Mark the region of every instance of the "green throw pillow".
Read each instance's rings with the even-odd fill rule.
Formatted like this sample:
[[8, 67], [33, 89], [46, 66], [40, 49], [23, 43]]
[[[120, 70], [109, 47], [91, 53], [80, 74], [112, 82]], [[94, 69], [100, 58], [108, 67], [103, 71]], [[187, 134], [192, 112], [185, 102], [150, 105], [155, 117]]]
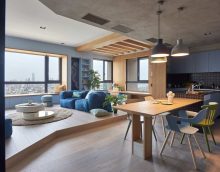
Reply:
[[75, 98], [80, 98], [81, 94], [81, 92], [73, 92], [73, 93], [72, 97]]
[[103, 109], [93, 109], [89, 111], [91, 112], [90, 113], [96, 116], [97, 117], [102, 117], [111, 115], [112, 114], [107, 111]]

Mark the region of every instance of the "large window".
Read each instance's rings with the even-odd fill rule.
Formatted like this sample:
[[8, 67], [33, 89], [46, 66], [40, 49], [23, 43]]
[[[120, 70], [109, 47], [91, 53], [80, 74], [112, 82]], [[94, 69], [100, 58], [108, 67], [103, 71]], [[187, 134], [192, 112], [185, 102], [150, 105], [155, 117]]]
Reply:
[[147, 92], [148, 90], [148, 58], [144, 57], [143, 58], [129, 59], [126, 62], [126, 76], [127, 74], [126, 80], [127, 90], [130, 91], [138, 91]]
[[47, 92], [51, 93], [54, 91], [54, 87], [61, 84], [61, 58], [39, 55], [30, 54], [26, 54], [14, 52], [7, 52], [6, 50], [5, 55], [5, 94], [8, 95], [24, 94], [43, 93], [47, 93]]
[[109, 90], [107, 89], [111, 88], [112, 84], [112, 70], [113, 72], [112, 67], [113, 69], [112, 61], [104, 60], [100, 60], [94, 59], [93, 62], [93, 70], [98, 72], [100, 74], [101, 80], [100, 89], [103, 90]]

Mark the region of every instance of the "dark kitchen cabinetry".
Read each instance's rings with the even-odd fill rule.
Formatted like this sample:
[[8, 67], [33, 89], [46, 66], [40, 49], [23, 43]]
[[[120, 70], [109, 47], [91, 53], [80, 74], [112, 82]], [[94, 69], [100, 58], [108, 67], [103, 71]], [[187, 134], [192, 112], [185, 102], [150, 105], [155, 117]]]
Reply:
[[190, 55], [194, 64], [195, 67], [194, 68], [193, 74], [194, 73], [209, 72], [209, 53], [207, 52], [203, 52], [201, 53], [197, 53]]
[[220, 50], [215, 50], [217, 51], [213, 51], [209, 53], [209, 72], [220, 72]]
[[168, 62], [169, 60], [168, 73], [192, 73], [194, 70], [194, 65], [192, 59], [192, 57], [190, 56], [186, 56], [182, 57], [169, 57]]
[[172, 74], [185, 73], [196, 73], [215, 72], [220, 72], [220, 50], [215, 50], [217, 51], [202, 52], [198, 53], [194, 53], [188, 56], [180, 57], [169, 57], [168, 60], [168, 73]]

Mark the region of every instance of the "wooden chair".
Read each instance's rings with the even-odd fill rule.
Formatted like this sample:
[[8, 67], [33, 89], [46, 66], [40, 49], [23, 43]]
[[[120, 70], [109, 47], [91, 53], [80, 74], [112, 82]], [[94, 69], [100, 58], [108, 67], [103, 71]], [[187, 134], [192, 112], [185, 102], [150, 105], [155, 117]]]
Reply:
[[[167, 112], [163, 113], [159, 114], [159, 115], [161, 119], [163, 129], [164, 137], [166, 137], [166, 131], [164, 123], [164, 117], [170, 114], [170, 112]], [[155, 99], [151, 96], [146, 96], [145, 99], [145, 101], [155, 101]], [[154, 124], [155, 126], [155, 124], [157, 117], [156, 115], [154, 118], [153, 126]]]
[[167, 115], [166, 118], [168, 124], [167, 128], [169, 131], [163, 144], [160, 153], [161, 156], [163, 152], [168, 140], [171, 133], [172, 131], [173, 135], [173, 136], [171, 140], [171, 147], [174, 141], [174, 137], [176, 132], [185, 134], [187, 137], [190, 150], [192, 157], [193, 162], [195, 169], [197, 169], [197, 165], [196, 164], [194, 151], [193, 151], [191, 142], [190, 137], [190, 136], [194, 136], [193, 137], [197, 146], [202, 154], [204, 158], [206, 158], [205, 155], [198, 142], [195, 135], [198, 131], [200, 129], [190, 126], [190, 123], [194, 122], [198, 123], [203, 120], [205, 119], [208, 109], [203, 109], [193, 118], [183, 118], [170, 115]]
[[[207, 145], [208, 151], [211, 152], [209, 143], [208, 138], [208, 131], [211, 136], [215, 145], [216, 145], [216, 142], [212, 131], [211, 128], [214, 124], [215, 123], [214, 121], [218, 105], [218, 103], [216, 102], [211, 102], [207, 105], [203, 105], [202, 108], [203, 109], [204, 109], [208, 108], [208, 112], [205, 119], [204, 120], [199, 122], [200, 123], [190, 123], [194, 126], [197, 126], [202, 127], [204, 135], [205, 140]], [[198, 113], [190, 111], [186, 111], [184, 115], [183, 111], [182, 114], [179, 114], [183, 117], [189, 117], [187, 116], [195, 117]], [[181, 141], [181, 145], [183, 141], [185, 135], [183, 134]]]

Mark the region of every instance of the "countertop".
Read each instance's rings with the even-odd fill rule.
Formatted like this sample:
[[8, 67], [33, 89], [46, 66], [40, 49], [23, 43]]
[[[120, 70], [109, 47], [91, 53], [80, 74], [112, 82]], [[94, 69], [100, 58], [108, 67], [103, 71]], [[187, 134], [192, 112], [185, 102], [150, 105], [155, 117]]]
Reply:
[[142, 92], [128, 91], [117, 91], [109, 90], [110, 93], [117, 93], [128, 94], [141, 95], [145, 96], [152, 95], [150, 93], [146, 92]]
[[[202, 91], [207, 92], [205, 91], [210, 92], [220, 92], [220, 89], [214, 89], [206, 88], [202, 88], [200, 89], [194, 89], [194, 91]], [[189, 89], [185, 88], [167, 88], [167, 93], [168, 91], [179, 92], [185, 92]]]

